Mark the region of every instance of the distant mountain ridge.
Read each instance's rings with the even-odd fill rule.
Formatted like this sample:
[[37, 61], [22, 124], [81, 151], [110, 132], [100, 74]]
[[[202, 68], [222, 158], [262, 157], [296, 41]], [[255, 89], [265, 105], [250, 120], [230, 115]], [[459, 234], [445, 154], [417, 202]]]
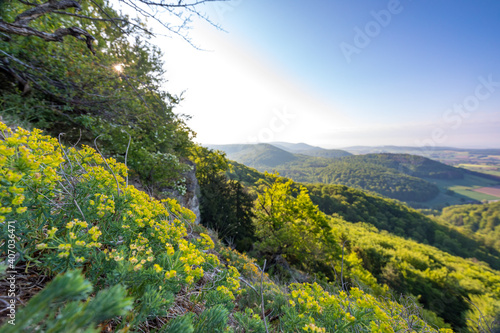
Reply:
[[463, 148], [438, 146], [434, 147], [425, 147], [403, 146], [386, 145], [382, 146], [352, 146], [340, 148], [341, 149], [349, 152], [355, 154], [382, 153], [410, 153], [416, 155], [427, 155], [432, 153], [449, 151], [460, 152], [465, 152], [465, 151], [477, 154], [483, 154], [500, 155], [500, 148]]
[[[341, 150], [329, 150], [304, 144], [292, 144], [279, 142], [271, 144], [226, 145], [210, 146], [210, 148], [224, 151], [230, 159], [254, 168], [260, 171], [278, 172], [283, 176], [291, 178], [299, 182], [333, 184], [341, 184], [378, 193], [388, 197], [408, 202], [424, 202], [434, 199], [440, 192], [439, 188], [430, 180], [456, 180], [463, 179], [467, 171], [457, 168], [420, 156], [405, 154], [382, 153], [380, 154], [352, 155]], [[307, 151], [309, 156], [301, 152]]]
[[258, 167], [273, 167], [297, 160], [299, 158], [291, 153], [270, 144], [263, 143], [259, 144], [245, 144], [223, 145], [215, 145], [207, 147], [209, 148], [224, 151], [230, 159], [237, 161], [243, 164]]
[[335, 149], [327, 149], [319, 147], [313, 146], [303, 143], [297, 143], [297, 144], [281, 142], [272, 142], [270, 144], [289, 152], [299, 154], [316, 157], [333, 158], [343, 157], [353, 155], [345, 150]]

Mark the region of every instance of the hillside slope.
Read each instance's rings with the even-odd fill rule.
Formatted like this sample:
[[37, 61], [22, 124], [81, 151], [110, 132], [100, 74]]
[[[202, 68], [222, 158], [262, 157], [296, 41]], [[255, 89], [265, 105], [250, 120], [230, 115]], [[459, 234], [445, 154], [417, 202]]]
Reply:
[[[245, 149], [234, 150], [234, 145], [228, 145], [216, 146], [221, 150], [226, 152], [229, 158], [261, 171], [278, 172], [283, 176], [289, 177], [299, 182], [310, 183], [341, 184], [381, 194], [390, 198], [401, 200], [414, 207], [425, 208], [440, 208], [454, 204], [469, 202], [476, 202], [479, 197], [473, 190], [482, 186], [496, 186], [499, 180], [490, 176], [451, 166], [420, 156], [405, 154], [382, 153], [362, 155], [339, 156], [336, 151], [332, 151], [333, 157], [329, 156], [328, 150], [303, 144], [276, 143], [280, 148], [263, 145], [244, 145]], [[309, 156], [295, 153], [303, 149], [308, 149]], [[276, 158], [270, 158], [274, 154]]]
[[[278, 172], [283, 176], [289, 177], [299, 182], [335, 184], [342, 184], [379, 193], [388, 197], [406, 201], [414, 201], [418, 202], [427, 201], [435, 197], [439, 192], [438, 187], [423, 179], [415, 177], [410, 174], [404, 173], [415, 169], [415, 166], [402, 168], [402, 161], [413, 161], [412, 157], [395, 155], [379, 157], [375, 156], [347, 156], [335, 158], [329, 158], [309, 156], [298, 154], [293, 154], [273, 146], [264, 144], [256, 145], [224, 145], [211, 147], [224, 151], [228, 158], [261, 171]], [[416, 169], [420, 175], [424, 174], [427, 165]], [[433, 165], [432, 161], [427, 163]]]
[[273, 142], [270, 144], [286, 151], [296, 154], [300, 154], [309, 156], [329, 158], [335, 158], [348, 156], [353, 155], [345, 150], [335, 149], [326, 149], [319, 147], [312, 146], [302, 143], [294, 144], [283, 142]]
[[[469, 297], [481, 305], [481, 312], [488, 315], [488, 321], [498, 315], [500, 308], [485, 309], [485, 304], [500, 304], [500, 290], [495, 286], [500, 277], [499, 272], [491, 269], [487, 263], [478, 261], [480, 255], [497, 268], [500, 263], [498, 253], [467, 236], [432, 220], [394, 200], [390, 200], [341, 185], [308, 185], [307, 189], [299, 184], [286, 179], [267, 174], [259, 176], [258, 172], [241, 165], [235, 165], [228, 175], [246, 182], [258, 195], [255, 207], [257, 214], [256, 226], [258, 239], [255, 243], [260, 255], [265, 255], [273, 271], [279, 272], [282, 280], [297, 278], [286, 274], [289, 266], [297, 267], [311, 274], [315, 274], [339, 281], [342, 267], [336, 265], [334, 258], [342, 255], [338, 248], [340, 243], [345, 249], [345, 267], [349, 282], [377, 293], [384, 284], [389, 285], [394, 292], [418, 296], [427, 309], [437, 314], [458, 329], [463, 329], [480, 316], [468, 302]], [[321, 208], [334, 211], [330, 218], [321, 213]], [[307, 204], [310, 197], [312, 204]]]
[[464, 205], [445, 207], [439, 217], [442, 221], [457, 227], [467, 233], [469, 233], [484, 239], [484, 243], [500, 251], [500, 201], [487, 204]]
[[296, 161], [299, 157], [294, 154], [269, 144], [243, 144], [239, 145], [210, 145], [209, 148], [224, 151], [229, 158], [237, 161], [243, 164], [261, 168], [274, 167], [294, 161]]
[[[36, 331], [69, 332], [128, 331], [201, 333], [230, 331], [243, 332], [295, 332], [299, 330], [322, 332], [372, 332], [380, 328], [404, 331], [412, 329], [434, 332], [452, 332], [448, 329], [438, 330], [418, 316], [404, 312], [421, 310], [417, 304], [410, 306], [394, 299], [378, 298], [354, 287], [339, 286], [311, 273], [302, 283], [276, 284], [260, 268], [256, 261], [220, 245], [212, 234], [201, 226], [192, 224], [194, 214], [171, 199], [158, 200], [126, 183], [127, 167], [111, 158], [105, 159], [90, 147], [66, 148], [55, 139], [41, 135], [39, 131], [28, 132], [20, 129], [15, 133], [0, 122], [1, 140], [0, 186], [3, 194], [0, 229], [9, 237], [0, 240], [2, 246], [0, 274], [4, 274], [8, 264], [10, 280], [0, 282], [1, 290], [7, 290], [13, 283], [23, 288], [15, 288], [16, 296], [9, 303], [16, 303], [13, 322], [4, 322], [0, 330], [7, 333]], [[367, 273], [353, 251], [349, 251], [343, 276], [350, 281]], [[6, 251], [10, 239], [15, 239], [19, 258]], [[427, 321], [445, 326], [437, 317], [425, 316]], [[342, 259], [332, 257], [336, 267], [343, 265]], [[307, 263], [313, 258], [310, 253], [304, 253]], [[313, 209], [310, 216], [322, 216]], [[488, 282], [491, 276], [483, 269]], [[2, 304], [2, 313], [9, 309]], [[386, 289], [373, 285], [382, 292]], [[20, 298], [24, 304], [16, 304]], [[51, 280], [46, 286], [40, 285]]]
[[[479, 240], [466, 232], [462, 232], [438, 220], [432, 219], [398, 201], [381, 197], [377, 195], [343, 185], [311, 184], [306, 184], [311, 199], [323, 213], [339, 217], [350, 223], [362, 222], [371, 224], [380, 230], [384, 230], [394, 235], [414, 240], [418, 242], [434, 246], [445, 252], [464, 258], [475, 258], [488, 263], [495, 269], [500, 269], [500, 249]], [[268, 182], [272, 179], [267, 175], [238, 163], [233, 163], [231, 170], [227, 172], [230, 179], [240, 181], [250, 188], [255, 188], [263, 180]]]

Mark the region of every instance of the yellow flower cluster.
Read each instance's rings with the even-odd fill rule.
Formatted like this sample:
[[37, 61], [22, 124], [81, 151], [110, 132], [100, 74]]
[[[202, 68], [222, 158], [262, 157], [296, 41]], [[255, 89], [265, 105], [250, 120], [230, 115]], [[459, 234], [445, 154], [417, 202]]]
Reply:
[[54, 171], [64, 160], [58, 146], [57, 140], [46, 136], [42, 136], [40, 130], [35, 130], [31, 133], [20, 128], [15, 131], [7, 127], [4, 123], [0, 122], [0, 136], [3, 140], [0, 140], [0, 222], [5, 221], [7, 215], [13, 213], [18, 214], [22, 214], [27, 211], [27, 207], [21, 207], [26, 198], [24, 193], [27, 186], [35, 193], [46, 193], [45, 195], [51, 195], [51, 191], [55, 186], [55, 182], [61, 178]]
[[[295, 309], [299, 318], [305, 318], [309, 317], [309, 323], [301, 328], [307, 331], [317, 332], [323, 328], [317, 326], [323, 316], [327, 316], [330, 318], [336, 318], [347, 325], [354, 324], [362, 318], [369, 325], [371, 332], [390, 333], [408, 330], [408, 322], [404, 319], [406, 315], [404, 306], [396, 302], [388, 300], [379, 300], [357, 288], [350, 289], [348, 293], [341, 291], [337, 294], [331, 294], [323, 290], [321, 286], [316, 283], [310, 284], [306, 283], [302, 284], [295, 283], [290, 285], [289, 303], [291, 307]], [[430, 327], [417, 316], [412, 316], [411, 321], [414, 327], [424, 327], [429, 332], [438, 332]], [[443, 332], [452, 333], [452, 330], [442, 329], [438, 331]]]
[[214, 249], [214, 243], [210, 236], [206, 234], [202, 233], [200, 235], [202, 239], [200, 242], [204, 250]]
[[91, 235], [92, 240], [97, 241], [97, 240], [102, 234], [102, 233], [97, 226], [93, 226], [88, 232], [89, 235]]
[[319, 327], [314, 324], [314, 323], [310, 323], [306, 325], [303, 328], [304, 331], [309, 332], [324, 333], [326, 332], [325, 328]]
[[298, 305], [301, 311], [301, 312], [312, 313], [321, 313], [322, 309], [319, 303], [311, 293], [312, 289], [319, 285], [315, 284], [311, 286], [309, 285], [302, 285], [294, 283], [289, 286], [294, 289], [290, 294], [294, 303]]
[[92, 200], [89, 201], [90, 205], [95, 206], [97, 216], [100, 218], [104, 217], [104, 215], [108, 213], [113, 214], [115, 213], [115, 203], [113, 199], [108, 196], [104, 194], [97, 193], [93, 196], [95, 196], [96, 201]]
[[[253, 281], [260, 280], [261, 272], [257, 266], [256, 259], [247, 257], [248, 256], [228, 247], [222, 247], [218, 252], [224, 257], [225, 257], [227, 262], [235, 266], [238, 270], [244, 276], [249, 280]], [[267, 276], [267, 272], [265, 275]]]
[[196, 220], [196, 216], [191, 210], [183, 208], [176, 200], [169, 198], [161, 200], [161, 203], [165, 204], [173, 215], [180, 217], [186, 221], [192, 223]]
[[226, 279], [229, 289], [233, 292], [239, 292], [240, 284], [239, 280], [240, 274], [238, 270], [234, 267], [232, 266], [228, 266], [228, 271], [229, 275]]
[[[82, 263], [86, 260], [84, 256], [77, 256], [74, 252], [81, 252], [85, 249], [89, 249], [95, 247], [101, 247], [100, 243], [96, 242], [99, 237], [102, 233], [97, 226], [92, 227], [88, 232], [84, 232], [89, 225], [86, 221], [81, 221], [78, 219], [74, 219], [71, 221], [66, 223], [64, 229], [60, 231], [57, 227], [53, 227], [49, 230], [47, 230], [47, 239], [49, 243], [39, 243], [36, 247], [38, 250], [55, 249], [60, 252], [56, 255], [60, 258], [74, 258], [76, 263]], [[59, 235], [56, 234], [59, 230]]]
[[174, 270], [169, 270], [171, 271], [166, 272], [164, 276], [165, 276], [166, 279], [170, 279], [176, 276], [177, 274], [178, 273]]
[[225, 286], [221, 285], [222, 286], [219, 286], [215, 289], [224, 295], [228, 297], [232, 300], [236, 299], [235, 298], [234, 294]]
[[122, 252], [115, 249], [113, 249], [110, 251], [109, 252], [107, 248], [103, 251], [106, 255], [106, 260], [113, 260], [117, 262], [123, 261], [124, 260], [124, 256]]
[[[30, 132], [20, 129], [14, 132], [1, 122], [0, 129], [3, 138], [0, 142], [0, 221], [10, 218], [9, 214], [28, 214], [34, 198], [39, 207], [50, 208], [52, 215], [71, 216], [67, 221], [48, 221], [36, 228], [36, 251], [67, 264], [59, 267], [78, 266], [89, 262], [90, 257], [99, 255], [95, 248], [99, 248], [111, 265], [123, 265], [130, 273], [147, 271], [156, 275], [158, 279], [171, 279], [177, 283], [193, 283], [205, 274], [204, 269], [212, 269], [220, 265], [217, 256], [205, 252], [215, 247], [209, 235], [202, 233], [197, 240], [188, 240], [186, 224], [195, 221], [194, 213], [182, 207], [173, 199], [157, 200], [133, 187], [126, 184], [127, 167], [111, 158], [104, 160], [92, 147], [84, 146], [80, 149], [61, 146], [56, 139], [41, 135], [41, 131], [37, 130]], [[237, 269], [228, 274], [225, 288], [230, 292], [239, 290]], [[73, 199], [68, 196], [68, 190], [79, 191]], [[76, 216], [84, 217], [85, 221], [72, 218]]]

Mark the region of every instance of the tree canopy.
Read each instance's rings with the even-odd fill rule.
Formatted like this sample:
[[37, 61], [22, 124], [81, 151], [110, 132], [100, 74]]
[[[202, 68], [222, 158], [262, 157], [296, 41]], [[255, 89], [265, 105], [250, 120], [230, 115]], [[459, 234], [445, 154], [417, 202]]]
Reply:
[[0, 107], [4, 115], [15, 117], [17, 123], [26, 123], [46, 130], [56, 136], [64, 132], [63, 141], [73, 144], [77, 142], [100, 146], [103, 153], [128, 164], [132, 171], [132, 175], [138, 176], [145, 184], [174, 187], [182, 186], [181, 174], [189, 168], [182, 162], [190, 156], [193, 145], [192, 140], [195, 134], [186, 125], [187, 116], [175, 114], [174, 109], [183, 98], [164, 91], [162, 87], [165, 81], [161, 51], [150, 41], [151, 33], [140, 18], [160, 19], [159, 15], [163, 11], [184, 22], [178, 26], [165, 20], [161, 26], [169, 32], [187, 39], [185, 27], [193, 15], [208, 19], [197, 10], [209, 1], [187, 2], [172, 2], [122, 1], [137, 11], [139, 18], [131, 18], [114, 10], [106, 0], [95, 0], [78, 2], [70, 0], [30, 1], [21, 0], [4, 3], [0, 24], [0, 32], [3, 38], [0, 42]]

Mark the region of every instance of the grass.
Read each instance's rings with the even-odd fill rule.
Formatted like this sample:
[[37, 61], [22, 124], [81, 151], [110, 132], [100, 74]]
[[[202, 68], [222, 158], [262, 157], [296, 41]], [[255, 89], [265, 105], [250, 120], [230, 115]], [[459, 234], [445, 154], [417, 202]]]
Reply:
[[465, 186], [453, 186], [455, 187], [450, 187], [449, 189], [459, 194], [470, 198], [476, 200], [480, 201], [487, 200], [498, 200], [499, 198], [495, 196], [490, 195], [474, 191], [470, 188]]

